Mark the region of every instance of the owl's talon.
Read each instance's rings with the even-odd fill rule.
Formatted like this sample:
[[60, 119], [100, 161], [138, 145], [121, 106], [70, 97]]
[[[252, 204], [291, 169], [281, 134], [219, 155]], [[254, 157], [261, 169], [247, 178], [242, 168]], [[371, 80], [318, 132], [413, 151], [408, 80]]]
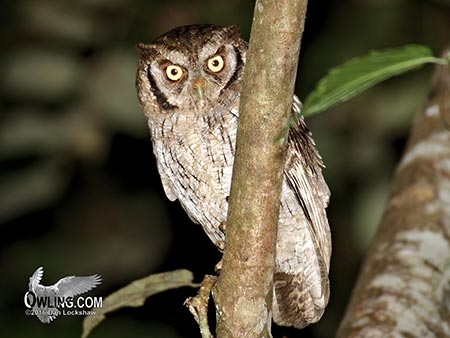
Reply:
[[215, 272], [219, 274], [222, 268], [222, 261], [223, 263], [222, 259], [215, 265], [214, 270]]
[[218, 249], [222, 252], [224, 251], [225, 247], [225, 241], [218, 241], [217, 244], [216, 243]]

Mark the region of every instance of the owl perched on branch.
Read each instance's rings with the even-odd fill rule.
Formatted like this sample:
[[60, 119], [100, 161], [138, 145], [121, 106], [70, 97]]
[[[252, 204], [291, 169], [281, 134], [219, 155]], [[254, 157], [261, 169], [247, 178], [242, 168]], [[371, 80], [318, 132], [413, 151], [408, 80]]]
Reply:
[[[137, 48], [140, 57], [136, 83], [139, 101], [147, 117], [160, 176], [167, 197], [173, 202], [178, 199], [193, 222], [200, 224], [219, 250], [226, 239], [222, 225], [226, 222], [235, 148], [241, 86], [248, 46], [240, 37], [238, 26], [222, 27], [211, 25], [192, 25], [174, 29], [158, 38], [151, 44], [139, 44]], [[274, 280], [273, 317], [276, 324], [301, 328], [320, 319], [328, 302], [329, 294], [328, 275], [331, 251], [331, 241], [329, 227], [325, 211], [330, 194], [321, 172], [322, 162], [310, 133], [303, 120], [299, 119], [289, 132], [287, 153], [282, 190], [276, 250], [276, 262]], [[293, 102], [293, 114], [299, 113], [301, 103], [295, 96]]]

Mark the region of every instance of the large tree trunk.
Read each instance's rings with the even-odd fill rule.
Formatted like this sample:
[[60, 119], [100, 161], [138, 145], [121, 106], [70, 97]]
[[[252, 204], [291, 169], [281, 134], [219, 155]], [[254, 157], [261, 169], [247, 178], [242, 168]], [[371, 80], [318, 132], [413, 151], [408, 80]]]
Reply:
[[450, 337], [450, 132], [447, 128], [450, 120], [450, 71], [448, 65], [436, 67], [430, 98], [426, 108], [416, 116], [407, 147], [403, 157], [398, 165], [391, 187], [390, 197], [380, 226], [365, 261], [345, 316], [336, 337]]

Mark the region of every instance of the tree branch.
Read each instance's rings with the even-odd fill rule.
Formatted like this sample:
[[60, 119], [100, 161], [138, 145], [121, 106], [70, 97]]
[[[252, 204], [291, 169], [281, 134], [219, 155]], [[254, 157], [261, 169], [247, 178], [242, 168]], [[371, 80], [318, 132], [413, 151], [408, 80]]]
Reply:
[[270, 330], [272, 310], [272, 292], [275, 256], [275, 248], [285, 153], [286, 138], [280, 140], [279, 137], [290, 116], [301, 38], [303, 32], [307, 0], [283, 1], [257, 0], [256, 3], [240, 103], [240, 113], [228, 218], [226, 229], [226, 246], [223, 258], [223, 268], [214, 292], [217, 314], [217, 336], [221, 338], [226, 337], [270, 337]]
[[211, 292], [212, 289], [216, 281], [216, 276], [206, 275], [203, 280], [200, 287], [198, 294], [194, 297], [190, 297], [185, 301], [184, 305], [187, 306], [199, 326], [200, 332], [202, 338], [213, 338], [212, 334], [210, 333], [208, 321], [208, 304]]
[[365, 262], [337, 337], [450, 337], [449, 319], [450, 315], [450, 132], [443, 123], [450, 114], [450, 71], [448, 66], [437, 66], [429, 102], [425, 110], [419, 113], [416, 117], [406, 151], [397, 168], [391, 188], [390, 198], [381, 223]]

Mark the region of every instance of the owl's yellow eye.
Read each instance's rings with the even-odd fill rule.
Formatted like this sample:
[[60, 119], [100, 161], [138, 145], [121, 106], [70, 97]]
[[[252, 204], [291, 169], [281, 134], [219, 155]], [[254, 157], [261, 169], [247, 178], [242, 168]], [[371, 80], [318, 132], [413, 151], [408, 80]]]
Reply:
[[181, 79], [183, 75], [183, 69], [179, 66], [173, 65], [169, 65], [166, 69], [166, 75], [169, 80], [173, 81], [177, 81]]
[[215, 73], [217, 73], [221, 71], [224, 67], [224, 60], [222, 56], [218, 55], [216, 55], [208, 60], [207, 62], [207, 66], [209, 70]]

